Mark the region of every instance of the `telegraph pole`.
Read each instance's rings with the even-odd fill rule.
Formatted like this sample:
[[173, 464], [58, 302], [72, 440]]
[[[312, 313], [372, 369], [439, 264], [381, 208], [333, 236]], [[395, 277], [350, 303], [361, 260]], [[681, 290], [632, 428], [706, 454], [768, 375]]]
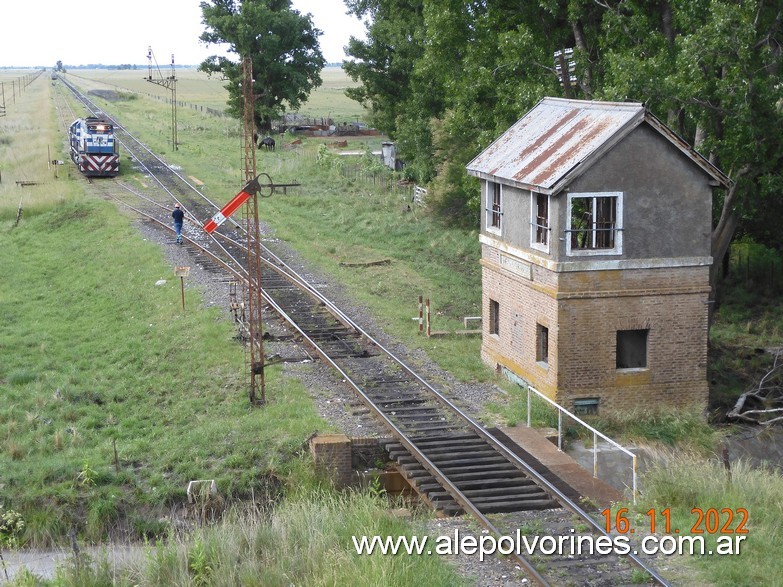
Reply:
[[555, 71], [564, 90], [565, 97], [569, 99], [573, 97], [573, 89], [577, 82], [577, 78], [574, 74], [576, 66], [576, 62], [574, 59], [574, 52], [573, 48], [566, 48], [561, 51], [554, 52]]
[[[167, 89], [171, 92], [171, 115], [172, 137], [172, 146], [173, 150], [178, 150], [177, 125], [177, 114], [176, 77], [175, 73], [174, 54], [171, 55], [171, 71], [169, 77], [164, 77], [154, 58], [151, 46], [148, 46], [148, 72], [147, 81], [163, 87]], [[155, 61], [155, 69], [158, 75], [153, 75], [153, 61]]]

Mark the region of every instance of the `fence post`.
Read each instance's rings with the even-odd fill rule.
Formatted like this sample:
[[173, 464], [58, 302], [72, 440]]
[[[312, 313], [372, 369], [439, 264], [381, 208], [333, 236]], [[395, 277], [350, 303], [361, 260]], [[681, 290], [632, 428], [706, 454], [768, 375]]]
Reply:
[[562, 412], [563, 411], [558, 408], [558, 450], [562, 452]]
[[418, 334], [421, 335], [423, 331], [423, 296], [419, 294], [418, 299]]

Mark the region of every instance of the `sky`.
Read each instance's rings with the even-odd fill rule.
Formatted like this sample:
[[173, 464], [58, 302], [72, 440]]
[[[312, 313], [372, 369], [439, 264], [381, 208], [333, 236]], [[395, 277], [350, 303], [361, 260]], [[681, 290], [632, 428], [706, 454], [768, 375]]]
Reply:
[[[172, 52], [177, 65], [197, 65], [208, 56], [222, 52], [217, 46], [207, 47], [197, 39], [204, 30], [201, 20], [200, 0], [143, 0], [99, 2], [83, 0], [21, 0], [3, 9], [0, 39], [0, 67], [53, 67], [59, 59], [64, 65], [101, 64], [109, 65], [128, 64], [147, 65], [148, 48], [152, 47], [156, 62], [162, 66], [170, 64]], [[320, 41], [322, 53], [328, 63], [341, 62], [345, 57], [343, 50], [350, 36], [364, 38], [364, 26], [356, 19], [345, 14], [347, 10], [342, 0], [292, 0], [292, 7], [304, 14], [311, 13], [315, 27], [323, 31]]]

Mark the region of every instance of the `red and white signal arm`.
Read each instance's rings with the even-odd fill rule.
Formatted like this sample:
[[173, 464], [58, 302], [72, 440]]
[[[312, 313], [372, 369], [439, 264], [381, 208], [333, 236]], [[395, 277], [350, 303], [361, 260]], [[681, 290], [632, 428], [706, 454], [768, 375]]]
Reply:
[[248, 182], [238, 194], [230, 201], [204, 225], [204, 229], [207, 233], [211, 233], [238, 209], [249, 198], [260, 190], [260, 186], [258, 182], [258, 176]]

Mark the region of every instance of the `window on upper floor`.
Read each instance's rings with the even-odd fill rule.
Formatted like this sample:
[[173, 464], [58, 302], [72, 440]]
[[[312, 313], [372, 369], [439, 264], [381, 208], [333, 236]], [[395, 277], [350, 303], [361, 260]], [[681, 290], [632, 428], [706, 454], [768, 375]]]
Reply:
[[567, 255], [622, 254], [622, 192], [607, 192], [605, 193], [572, 193], [568, 195], [568, 209], [569, 225], [567, 231]]
[[487, 182], [487, 205], [486, 210], [487, 214], [486, 225], [488, 230], [495, 232], [501, 232], [502, 206], [502, 189], [501, 184], [492, 182]]
[[549, 233], [550, 229], [549, 210], [549, 195], [532, 192], [531, 196], [531, 247], [548, 252], [549, 248]]

